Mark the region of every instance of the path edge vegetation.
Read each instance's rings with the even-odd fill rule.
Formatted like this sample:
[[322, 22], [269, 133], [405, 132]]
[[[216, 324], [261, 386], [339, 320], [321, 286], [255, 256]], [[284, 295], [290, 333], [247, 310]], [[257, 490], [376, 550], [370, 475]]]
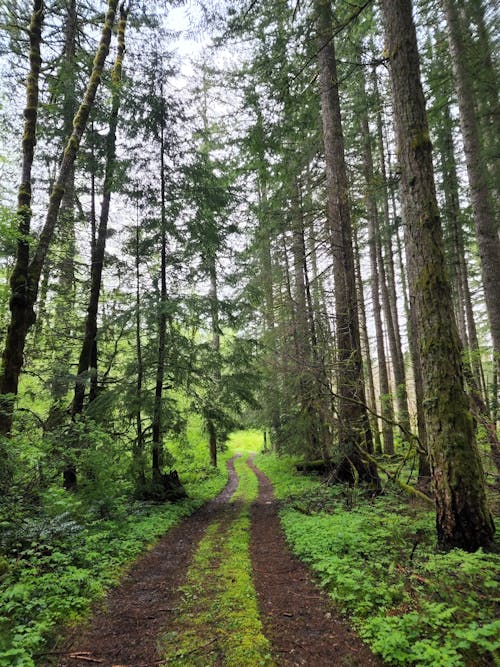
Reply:
[[199, 475], [191, 475], [191, 481], [185, 485], [189, 496], [175, 503], [133, 502], [124, 498], [116, 500], [107, 517], [100, 516], [97, 507], [93, 516], [85, 505], [66, 490], [48, 492], [42, 499], [50, 518], [40, 527], [34, 522], [19, 526], [20, 531], [34, 531], [32, 542], [23, 546], [15, 563], [0, 556], [0, 667], [34, 667], [44, 660], [50, 661], [51, 648], [59, 635], [85, 621], [95, 604], [102, 600], [109, 589], [118, 585], [126, 572], [146, 549], [151, 549], [169, 530], [218, 494], [226, 485], [228, 477], [226, 463], [232, 454], [229, 450], [221, 454], [218, 469], [201, 471]]

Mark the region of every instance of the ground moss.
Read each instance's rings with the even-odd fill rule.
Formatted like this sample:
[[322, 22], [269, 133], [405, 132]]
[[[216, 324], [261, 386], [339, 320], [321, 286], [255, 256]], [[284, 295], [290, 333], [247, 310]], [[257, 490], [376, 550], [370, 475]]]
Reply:
[[249, 507], [258, 494], [258, 480], [242, 459], [236, 459], [235, 466], [239, 476], [239, 485], [229, 505], [225, 518], [210, 525], [199, 545], [188, 573], [186, 582], [182, 588], [182, 600], [179, 607], [179, 613], [174, 622], [176, 631], [166, 631], [161, 642], [161, 652], [167, 663], [187, 667], [202, 667], [222, 663], [230, 667], [255, 667], [259, 665], [271, 666], [270, 644], [264, 635], [258, 609], [257, 597], [252, 579], [252, 569], [249, 551], [250, 529]]

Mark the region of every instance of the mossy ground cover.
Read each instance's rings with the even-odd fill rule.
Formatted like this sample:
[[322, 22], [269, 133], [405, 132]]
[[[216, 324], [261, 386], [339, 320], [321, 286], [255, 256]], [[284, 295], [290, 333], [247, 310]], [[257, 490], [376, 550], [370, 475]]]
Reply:
[[235, 465], [239, 478], [239, 485], [221, 520], [214, 521], [208, 528], [204, 537], [200, 543], [182, 590], [182, 600], [177, 616], [172, 622], [172, 630], [167, 630], [161, 641], [161, 652], [167, 663], [186, 667], [207, 666], [221, 663], [230, 667], [256, 667], [260, 665], [272, 666], [269, 642], [263, 634], [257, 603], [256, 593], [252, 581], [252, 572], [249, 551], [250, 504], [257, 497], [258, 485], [256, 476], [245, 464], [245, 457], [236, 460]]
[[277, 497], [282, 501], [281, 519], [288, 540], [294, 552], [312, 568], [341, 611], [350, 616], [360, 634], [388, 664], [437, 667], [494, 665], [500, 656], [500, 622], [496, 620], [499, 600], [498, 555], [479, 552], [471, 554], [458, 550], [445, 554], [436, 552], [435, 541], [434, 513], [393, 489], [377, 499], [366, 497], [360, 490], [337, 486], [327, 487], [317, 479], [296, 474], [293, 459], [260, 454], [254, 462], [273, 482]]

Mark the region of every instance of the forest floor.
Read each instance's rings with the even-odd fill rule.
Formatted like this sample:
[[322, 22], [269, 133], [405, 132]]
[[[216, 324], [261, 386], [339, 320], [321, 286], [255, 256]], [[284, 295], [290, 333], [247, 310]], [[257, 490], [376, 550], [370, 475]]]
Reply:
[[228, 462], [229, 482], [221, 494], [171, 530], [130, 569], [119, 586], [112, 590], [85, 627], [76, 627], [58, 648], [59, 667], [88, 667], [92, 665], [107, 667], [154, 667], [158, 665], [256, 667], [260, 665], [330, 665], [347, 666], [382, 665], [380, 661], [338, 614], [328, 597], [316, 587], [306, 566], [291, 554], [280, 526], [277, 504], [270, 481], [251, 461], [236, 456]]

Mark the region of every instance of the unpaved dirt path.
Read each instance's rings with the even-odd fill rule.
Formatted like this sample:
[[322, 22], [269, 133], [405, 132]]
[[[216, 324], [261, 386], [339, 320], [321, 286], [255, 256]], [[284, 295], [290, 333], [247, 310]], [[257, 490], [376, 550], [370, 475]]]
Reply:
[[357, 636], [346, 622], [341, 619], [328, 598], [312, 581], [310, 572], [307, 567], [292, 555], [288, 547], [280, 524], [272, 486], [269, 480], [251, 461], [246, 462], [259, 479], [259, 495], [251, 510], [251, 534], [250, 551], [255, 572], [254, 584], [258, 594], [264, 631], [272, 644], [277, 664], [289, 667], [302, 665], [316, 667], [329, 666], [350, 667], [370, 665], [377, 666], [383, 664]]
[[179, 588], [183, 583], [194, 553], [209, 523], [225, 515], [228, 500], [239, 485], [232, 458], [227, 464], [229, 475], [228, 484], [218, 496], [173, 528], [129, 570], [119, 587], [110, 592], [102, 608], [95, 613], [87, 629], [76, 628], [74, 635], [60, 651], [64, 653], [58, 663], [59, 667], [113, 667], [153, 667], [159, 663], [157, 648], [157, 637], [172, 623], [179, 597]]
[[[77, 629], [60, 649], [59, 667], [153, 667], [163, 664], [158, 649], [158, 640], [166, 630], [176, 630], [176, 617], [180, 603], [180, 588], [185, 582], [189, 567], [208, 526], [218, 521], [223, 527], [235, 512], [227, 504], [239, 484], [232, 459], [228, 463], [229, 483], [219, 496], [172, 529], [130, 569], [120, 586], [111, 591], [101, 609], [97, 610], [86, 629]], [[254, 582], [264, 631], [272, 646], [273, 661], [268, 663], [280, 666], [342, 667], [382, 665], [335, 611], [329, 599], [312, 583], [310, 571], [289, 552], [279, 521], [272, 486], [269, 480], [249, 460], [248, 465], [259, 479], [259, 498], [251, 507], [250, 555], [252, 560]], [[168, 664], [183, 665], [192, 664], [179, 660]], [[222, 667], [226, 663], [210, 661]]]

